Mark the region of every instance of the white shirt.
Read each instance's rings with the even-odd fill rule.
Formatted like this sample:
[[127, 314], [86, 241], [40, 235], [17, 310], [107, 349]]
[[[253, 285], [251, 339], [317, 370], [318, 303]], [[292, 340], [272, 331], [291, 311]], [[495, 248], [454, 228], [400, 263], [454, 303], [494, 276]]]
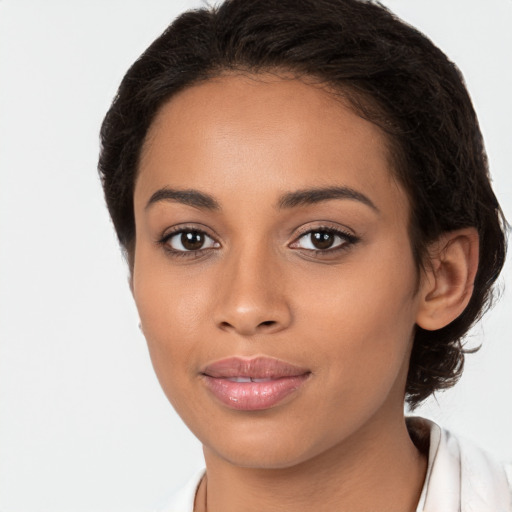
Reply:
[[[458, 438], [431, 421], [421, 418], [408, 418], [408, 424], [428, 430], [430, 434], [430, 444], [426, 477], [416, 512], [512, 512], [512, 466], [498, 463], [483, 451], [468, 441]], [[195, 494], [205, 471], [204, 469], [194, 475], [191, 480], [154, 512], [193, 512]]]

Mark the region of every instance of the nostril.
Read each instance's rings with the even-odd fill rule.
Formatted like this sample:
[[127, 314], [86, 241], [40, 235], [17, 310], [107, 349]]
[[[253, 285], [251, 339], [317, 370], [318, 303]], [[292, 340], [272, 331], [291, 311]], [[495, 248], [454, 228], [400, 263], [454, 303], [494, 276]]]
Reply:
[[268, 321], [264, 321], [257, 324], [252, 324], [252, 327], [235, 322], [231, 323], [227, 321], [223, 321], [219, 323], [219, 327], [224, 330], [229, 330], [234, 329], [238, 331], [243, 332], [246, 334], [250, 331], [254, 333], [261, 329], [261, 330], [265, 331], [274, 327], [279, 323], [275, 321], [270, 320]]

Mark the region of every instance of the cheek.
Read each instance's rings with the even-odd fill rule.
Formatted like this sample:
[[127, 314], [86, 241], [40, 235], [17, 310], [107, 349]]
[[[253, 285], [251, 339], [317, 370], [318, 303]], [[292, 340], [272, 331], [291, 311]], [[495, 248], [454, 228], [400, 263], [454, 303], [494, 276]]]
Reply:
[[[329, 366], [331, 372], [339, 378], [342, 386], [372, 387], [377, 382], [391, 384], [409, 356], [416, 315], [416, 300], [414, 296], [416, 273], [411, 257], [406, 254], [400, 255], [382, 250], [377, 257], [367, 258], [352, 262], [331, 275], [323, 278], [318, 277], [315, 283], [304, 283], [303, 289], [307, 291], [307, 301], [301, 300], [297, 307], [302, 309], [297, 316], [303, 319], [302, 330], [311, 333], [308, 337], [315, 345], [314, 354], [328, 354], [331, 362]], [[299, 304], [308, 304], [305, 308]]]
[[164, 336], [171, 337], [173, 333], [183, 330], [194, 330], [201, 321], [201, 312], [204, 301], [208, 296], [209, 290], [205, 289], [204, 282], [193, 267], [185, 265], [177, 269], [168, 262], [165, 255], [155, 255], [154, 248], [140, 244], [137, 248], [133, 277], [133, 294], [145, 333], [151, 338]]
[[207, 304], [214, 292], [210, 285], [191, 270], [184, 267], [182, 272], [170, 271], [170, 266], [164, 259], [160, 260], [141, 249], [136, 255], [133, 277], [133, 294], [155, 372], [164, 390], [173, 404], [175, 404], [174, 390], [178, 387], [185, 386], [185, 380], [197, 370], [200, 364], [199, 357], [200, 340], [208, 339], [206, 328], [209, 318]]

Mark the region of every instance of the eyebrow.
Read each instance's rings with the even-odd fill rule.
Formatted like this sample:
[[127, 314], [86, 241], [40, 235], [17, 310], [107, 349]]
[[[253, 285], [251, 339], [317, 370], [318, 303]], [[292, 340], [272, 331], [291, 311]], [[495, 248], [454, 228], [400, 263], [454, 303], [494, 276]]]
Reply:
[[[364, 194], [349, 187], [341, 186], [336, 186], [332, 187], [327, 187], [304, 189], [286, 193], [279, 198], [277, 205], [278, 209], [286, 209], [316, 204], [325, 201], [336, 199], [345, 199], [358, 201], [366, 205], [379, 214], [379, 210], [373, 202]], [[145, 208], [147, 209], [152, 205], [158, 202], [165, 201], [175, 202], [198, 208], [213, 211], [221, 210], [221, 207], [217, 200], [210, 195], [194, 189], [181, 190], [165, 187], [154, 192], [148, 201]]]
[[379, 210], [376, 206], [367, 196], [360, 192], [349, 187], [341, 186], [325, 187], [300, 190], [284, 194], [280, 199], [277, 206], [281, 209], [295, 208], [293, 207], [310, 205], [329, 200], [338, 199], [345, 199], [358, 201], [366, 205], [379, 214]]
[[175, 202], [206, 210], [220, 210], [220, 205], [213, 197], [205, 193], [193, 189], [183, 190], [178, 190], [165, 187], [154, 192], [146, 204], [145, 209], [158, 202], [164, 201]]

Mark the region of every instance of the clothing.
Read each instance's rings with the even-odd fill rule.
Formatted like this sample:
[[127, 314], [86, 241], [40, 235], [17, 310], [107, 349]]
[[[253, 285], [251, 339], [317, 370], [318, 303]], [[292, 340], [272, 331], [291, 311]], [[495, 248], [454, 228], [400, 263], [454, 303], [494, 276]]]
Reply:
[[[418, 433], [424, 432], [430, 439], [427, 474], [416, 512], [512, 512], [512, 466], [497, 463], [484, 452], [468, 441], [457, 438], [448, 431], [440, 428], [437, 424], [422, 418], [407, 418], [408, 427]], [[194, 500], [197, 489], [205, 470], [201, 470], [162, 507], [154, 512], [193, 512]]]
[[415, 424], [422, 424], [430, 428], [430, 443], [427, 474], [418, 506], [415, 512], [512, 512], [512, 466], [500, 464], [493, 460], [490, 456], [467, 440], [457, 438], [450, 432], [441, 428], [433, 422], [420, 418], [413, 418]]

